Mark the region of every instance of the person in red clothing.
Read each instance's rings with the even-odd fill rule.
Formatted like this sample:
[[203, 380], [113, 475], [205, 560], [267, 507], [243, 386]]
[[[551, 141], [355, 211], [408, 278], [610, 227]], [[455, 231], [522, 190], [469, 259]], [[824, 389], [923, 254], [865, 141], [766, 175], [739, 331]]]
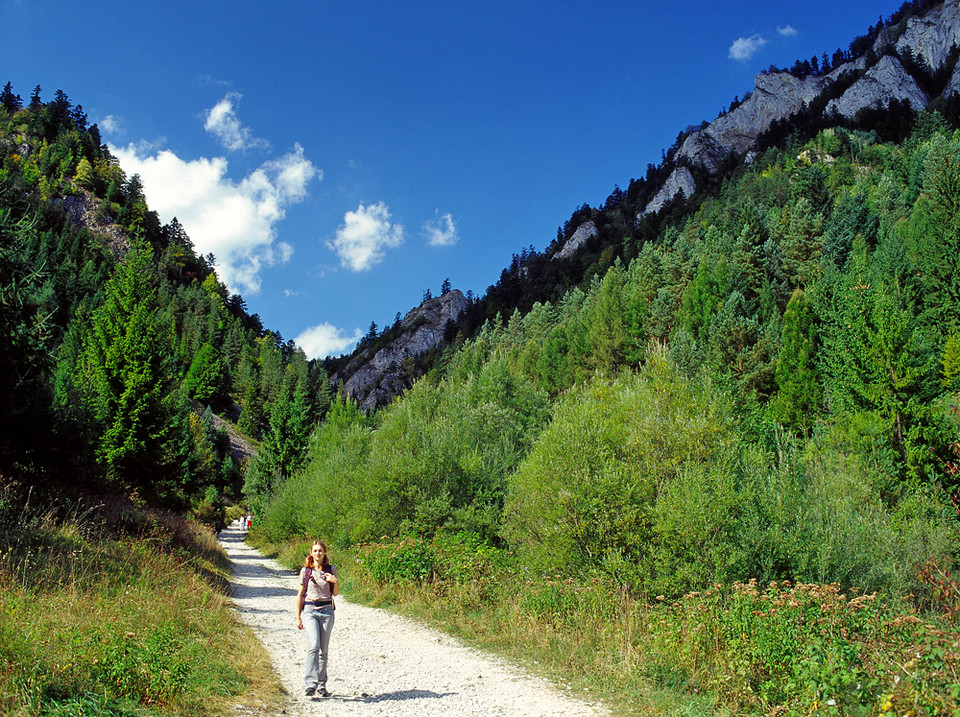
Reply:
[[321, 541], [315, 541], [300, 572], [297, 598], [296, 619], [297, 629], [307, 629], [307, 652], [304, 678], [306, 695], [326, 697], [330, 694], [326, 688], [330, 638], [334, 622], [334, 597], [340, 592], [336, 568], [329, 562], [326, 545]]

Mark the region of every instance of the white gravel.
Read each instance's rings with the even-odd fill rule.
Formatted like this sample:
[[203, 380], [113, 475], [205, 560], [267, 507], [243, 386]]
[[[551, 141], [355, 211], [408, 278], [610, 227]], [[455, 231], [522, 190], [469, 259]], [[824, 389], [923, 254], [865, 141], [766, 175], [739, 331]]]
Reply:
[[576, 698], [544, 679], [530, 675], [503, 660], [464, 645], [456, 639], [389, 612], [349, 602], [341, 594], [336, 601], [336, 615], [330, 650], [328, 698], [303, 696], [305, 638], [295, 625], [296, 573], [279, 565], [244, 543], [245, 533], [235, 524], [221, 532], [221, 541], [234, 566], [233, 597], [238, 616], [251, 627], [272, 658], [273, 667], [291, 698], [283, 714], [295, 717], [344, 716], [405, 716], [454, 715], [466, 717], [563, 715], [567, 717], [609, 714], [600, 704]]

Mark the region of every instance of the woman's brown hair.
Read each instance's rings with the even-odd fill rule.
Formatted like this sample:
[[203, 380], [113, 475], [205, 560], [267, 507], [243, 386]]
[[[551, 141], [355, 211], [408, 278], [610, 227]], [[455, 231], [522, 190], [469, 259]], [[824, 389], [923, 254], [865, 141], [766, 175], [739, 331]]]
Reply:
[[320, 567], [324, 572], [330, 572], [331, 565], [329, 561], [328, 550], [326, 544], [320, 540], [316, 540], [311, 545], [311, 553], [308, 553], [304, 561], [304, 567], [312, 569], [317, 569], [317, 567], [314, 563], [314, 559], [312, 553], [313, 546], [320, 545], [324, 551], [323, 561]]

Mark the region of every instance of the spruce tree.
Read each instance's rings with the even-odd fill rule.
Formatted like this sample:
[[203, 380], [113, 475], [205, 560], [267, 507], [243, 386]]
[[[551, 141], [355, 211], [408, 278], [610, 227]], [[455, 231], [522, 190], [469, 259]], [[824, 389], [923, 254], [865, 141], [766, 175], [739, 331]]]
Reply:
[[153, 281], [152, 256], [148, 248], [138, 248], [130, 252], [105, 287], [105, 300], [92, 314], [91, 332], [86, 338], [74, 384], [80, 390], [97, 425], [96, 454], [109, 479], [165, 501], [176, 502], [181, 499], [177, 462], [178, 425], [175, 416], [177, 409], [171, 345], [168, 332], [159, 322], [158, 295]]
[[817, 343], [816, 318], [812, 304], [803, 289], [797, 288], [792, 295], [783, 318], [782, 338], [780, 354], [776, 363], [775, 376], [778, 392], [771, 406], [773, 417], [783, 424], [794, 428], [807, 429], [818, 410], [820, 402], [820, 384], [815, 365], [815, 354]]

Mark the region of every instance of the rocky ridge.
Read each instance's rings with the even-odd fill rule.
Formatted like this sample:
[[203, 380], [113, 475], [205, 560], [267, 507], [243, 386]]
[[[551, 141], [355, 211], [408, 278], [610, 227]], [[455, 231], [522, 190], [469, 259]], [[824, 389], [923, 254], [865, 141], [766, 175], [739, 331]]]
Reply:
[[428, 299], [407, 313], [398, 326], [399, 335], [375, 351], [360, 351], [343, 369], [331, 375], [331, 383], [335, 386], [342, 382], [346, 394], [358, 402], [363, 410], [370, 411], [387, 403], [411, 384], [417, 376], [412, 366], [415, 359], [440, 345], [444, 340], [448, 324], [456, 321], [469, 303], [460, 290], [452, 290], [440, 296]]
[[[910, 18], [900, 25], [883, 28], [870, 49], [879, 60], [869, 69], [863, 57], [839, 66], [826, 75], [800, 78], [786, 72], [763, 73], [756, 77], [754, 91], [742, 104], [686, 137], [673, 159], [678, 165], [639, 216], [660, 210], [680, 193], [687, 197], [697, 190], [688, 166], [699, 167], [715, 173], [729, 154], [744, 156], [755, 148], [758, 138], [776, 122], [784, 120], [833, 90], [839, 94], [828, 102], [824, 111], [852, 117], [861, 109], [893, 101], [907, 101], [917, 110], [925, 108], [930, 100], [897, 56], [913, 55], [935, 71], [946, 63], [954, 46], [960, 46], [960, 0], [948, 0], [922, 17]], [[943, 93], [947, 95], [960, 91], [960, 64]], [[844, 80], [857, 75], [857, 80], [840, 93]]]
[[556, 253], [552, 259], [564, 259], [571, 256], [589, 239], [597, 235], [598, 231], [595, 223], [591, 220], [587, 220], [578, 227], [577, 229]]
[[[825, 112], [851, 118], [861, 109], [903, 100], [919, 111], [931, 101], [900, 58], [912, 55], [936, 72], [950, 60], [953, 47], [960, 47], [960, 0], [949, 0], [923, 15], [880, 30], [868, 54], [840, 65], [827, 74], [798, 77], [788, 72], [768, 72], [757, 75], [754, 90], [740, 105], [687, 136], [671, 158], [675, 168], [638, 216], [658, 211], [679, 196], [690, 198], [698, 190], [694, 169], [715, 175], [731, 155], [750, 159], [760, 137], [775, 124], [819, 102]], [[415, 359], [442, 343], [448, 322], [456, 320], [469, 303], [458, 290], [428, 301], [409, 312], [400, 325], [400, 336], [374, 350], [359, 350], [349, 364], [331, 377], [334, 385], [342, 382], [346, 391], [367, 412], [387, 403], [416, 380]], [[581, 223], [553, 256], [554, 260], [570, 258], [599, 231], [595, 221], [589, 219]], [[960, 93], [960, 62], [942, 94]], [[868, 62], [868, 55], [880, 59]]]

